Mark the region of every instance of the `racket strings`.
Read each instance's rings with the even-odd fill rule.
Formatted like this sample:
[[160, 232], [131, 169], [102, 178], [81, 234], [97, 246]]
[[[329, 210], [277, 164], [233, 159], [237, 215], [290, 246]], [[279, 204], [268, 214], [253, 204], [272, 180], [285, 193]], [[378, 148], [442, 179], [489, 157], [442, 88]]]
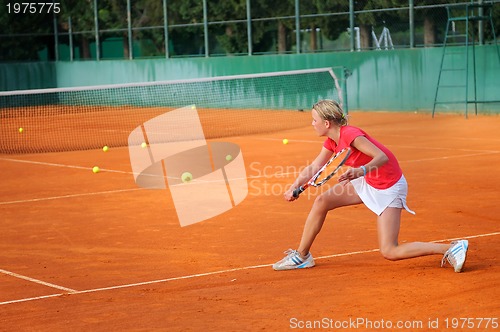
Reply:
[[332, 178], [335, 174], [340, 174], [344, 166], [345, 161], [346, 161], [350, 154], [350, 149], [345, 149], [337, 154], [333, 159], [331, 159], [327, 165], [325, 165], [324, 169], [318, 174], [314, 180], [314, 185], [320, 185]]

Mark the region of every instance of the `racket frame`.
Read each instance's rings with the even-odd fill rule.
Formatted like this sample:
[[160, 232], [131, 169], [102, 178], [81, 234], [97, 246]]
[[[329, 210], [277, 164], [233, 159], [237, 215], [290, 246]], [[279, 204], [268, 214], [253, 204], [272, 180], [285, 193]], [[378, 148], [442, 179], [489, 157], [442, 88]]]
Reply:
[[[318, 187], [322, 185], [332, 178], [345, 163], [349, 157], [351, 153], [351, 148], [344, 148], [329, 159], [311, 178], [311, 179], [304, 184], [300, 186], [293, 191], [293, 197], [297, 198], [298, 196], [310, 186]], [[336, 159], [341, 156], [345, 151], [346, 153], [343, 158], [334, 170], [319, 182], [316, 182], [324, 170]]]

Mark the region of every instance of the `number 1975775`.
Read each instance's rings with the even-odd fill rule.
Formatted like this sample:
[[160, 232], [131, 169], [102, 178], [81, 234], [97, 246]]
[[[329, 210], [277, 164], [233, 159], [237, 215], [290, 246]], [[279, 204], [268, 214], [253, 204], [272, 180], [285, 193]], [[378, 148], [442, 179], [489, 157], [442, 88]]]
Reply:
[[13, 13], [16, 14], [39, 14], [46, 13], [48, 14], [53, 13], [57, 14], [60, 13], [60, 3], [47, 3], [41, 2], [35, 3], [25, 2], [19, 3], [8, 3], [6, 6], [9, 14]]

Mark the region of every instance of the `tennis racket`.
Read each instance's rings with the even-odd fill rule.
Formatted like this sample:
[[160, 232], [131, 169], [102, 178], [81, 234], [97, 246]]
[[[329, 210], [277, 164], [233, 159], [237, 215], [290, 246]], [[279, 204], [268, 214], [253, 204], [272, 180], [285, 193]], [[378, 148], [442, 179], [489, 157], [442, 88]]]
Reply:
[[309, 181], [297, 188], [293, 192], [293, 197], [297, 197], [310, 186], [318, 187], [322, 185], [334, 176], [344, 164], [350, 156], [351, 152], [351, 148], [345, 148], [337, 153], [327, 161]]

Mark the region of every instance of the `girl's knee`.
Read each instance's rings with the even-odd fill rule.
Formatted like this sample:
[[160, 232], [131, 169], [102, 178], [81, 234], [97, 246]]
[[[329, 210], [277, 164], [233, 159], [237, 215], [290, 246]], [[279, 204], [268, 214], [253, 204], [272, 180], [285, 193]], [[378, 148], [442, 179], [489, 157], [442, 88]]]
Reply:
[[332, 203], [328, 200], [328, 196], [327, 196], [324, 194], [320, 194], [320, 195], [316, 197], [314, 203], [314, 207], [326, 211], [331, 210], [331, 208], [329, 207], [331, 204]]
[[396, 261], [400, 259], [398, 255], [397, 254], [397, 246], [384, 246], [386, 247], [381, 247], [380, 250], [381, 255], [386, 259], [392, 261]]
[[320, 208], [324, 206], [325, 204], [325, 199], [323, 194], [320, 195], [316, 197], [313, 205], [316, 207]]

